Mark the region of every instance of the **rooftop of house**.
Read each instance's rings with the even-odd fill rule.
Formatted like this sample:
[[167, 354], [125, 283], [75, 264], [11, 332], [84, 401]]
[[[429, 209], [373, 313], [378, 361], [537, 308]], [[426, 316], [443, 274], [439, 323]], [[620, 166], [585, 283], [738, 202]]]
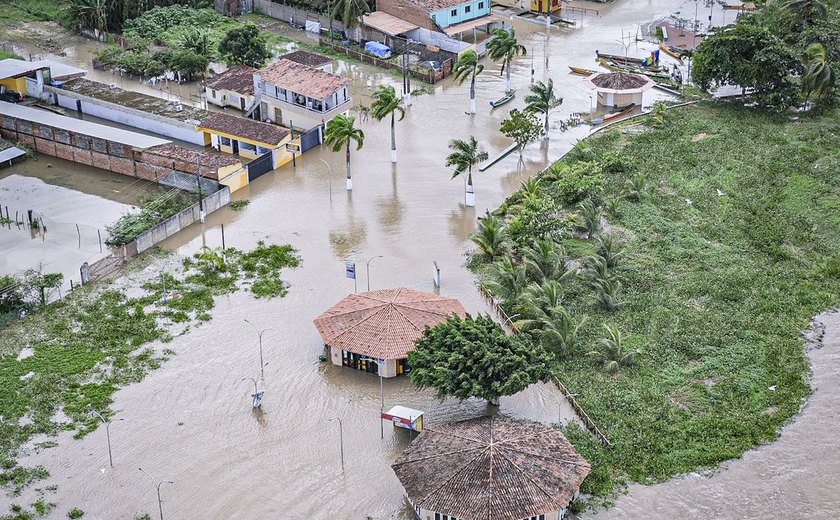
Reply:
[[528, 423], [499, 415], [428, 427], [391, 465], [412, 503], [424, 509], [460, 518], [506, 520], [518, 520], [567, 508], [590, 469], [590, 465], [579, 455], [560, 430], [537, 423]]
[[200, 174], [205, 177], [217, 178], [219, 169], [230, 166], [241, 165], [241, 161], [236, 157], [213, 151], [198, 151], [169, 143], [150, 148], [143, 152], [171, 159], [185, 162], [192, 165], [200, 164]]
[[205, 87], [215, 90], [229, 90], [238, 94], [245, 95], [254, 95], [253, 82], [253, 74], [257, 69], [244, 65], [237, 65], [209, 79], [204, 82]]
[[418, 28], [418, 26], [407, 21], [382, 11], [376, 11], [366, 14], [362, 18], [362, 23], [379, 31], [389, 35], [395, 36], [400, 35]]
[[0, 78], [8, 78], [24, 76], [30, 74], [35, 71], [46, 68], [50, 68], [50, 75], [53, 80], [59, 80], [82, 76], [86, 74], [87, 70], [60, 63], [47, 60], [27, 61], [10, 58], [0, 60]]
[[270, 65], [257, 71], [262, 80], [278, 87], [319, 100], [324, 100], [345, 85], [349, 83], [349, 79], [317, 69], [286, 59], [279, 59]]
[[[208, 111], [188, 105], [182, 105], [157, 97], [116, 87], [112, 87], [107, 84], [80, 78], [68, 81], [63, 84], [62, 90], [101, 101], [112, 103], [151, 114], [195, 125], [212, 114]], [[177, 106], [182, 106], [179, 111]]]
[[255, 120], [224, 113], [217, 113], [202, 121], [198, 128], [225, 133], [251, 141], [269, 146], [276, 146], [291, 134], [289, 129], [273, 124], [260, 122]]
[[453, 7], [469, 2], [471, 0], [406, 0], [411, 4], [415, 5], [430, 12]]
[[636, 74], [621, 72], [605, 72], [591, 75], [585, 81], [589, 86], [603, 92], [622, 93], [634, 93], [641, 92], [648, 90], [654, 86], [655, 82], [647, 76]]
[[332, 58], [315, 53], [303, 50], [299, 50], [281, 56], [280, 59], [285, 59], [304, 65], [315, 68], [328, 64], [332, 62]]

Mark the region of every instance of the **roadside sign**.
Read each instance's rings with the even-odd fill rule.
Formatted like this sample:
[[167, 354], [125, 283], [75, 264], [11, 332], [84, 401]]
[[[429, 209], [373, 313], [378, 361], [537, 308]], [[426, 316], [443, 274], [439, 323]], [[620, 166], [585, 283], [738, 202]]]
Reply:
[[349, 261], [351, 262], [346, 262], [345, 268], [346, 270], [346, 277], [352, 279], [356, 280], [355, 262]]

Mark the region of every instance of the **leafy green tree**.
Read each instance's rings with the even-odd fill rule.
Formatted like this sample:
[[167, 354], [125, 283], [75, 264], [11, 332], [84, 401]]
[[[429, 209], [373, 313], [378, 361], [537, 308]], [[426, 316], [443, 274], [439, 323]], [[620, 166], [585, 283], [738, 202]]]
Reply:
[[466, 197], [466, 206], [474, 206], [474, 191], [472, 177], [472, 170], [475, 165], [488, 159], [488, 154], [479, 148], [477, 140], [471, 135], [468, 141], [456, 139], [450, 141], [449, 148], [454, 151], [447, 156], [445, 164], [448, 167], [455, 167], [452, 177], [453, 179], [467, 171]]
[[487, 52], [489, 57], [495, 61], [502, 61], [502, 69], [500, 73], [506, 72], [506, 92], [512, 91], [510, 77], [512, 60], [518, 56], [527, 54], [526, 48], [517, 41], [515, 34], [515, 30], [512, 26], [509, 30], [502, 28], [497, 28], [492, 31], [492, 38], [487, 44]]
[[465, 319], [455, 316], [432, 328], [428, 328], [417, 342], [415, 351], [409, 353], [408, 362], [412, 368], [410, 375], [411, 382], [420, 388], [434, 388], [440, 400], [450, 396], [463, 400], [474, 397], [496, 404], [501, 396], [512, 395], [539, 381], [543, 381], [550, 377], [550, 364], [553, 357], [539, 345], [531, 345], [505, 333], [501, 326], [486, 315], [480, 315], [475, 318], [468, 315]]
[[357, 28], [360, 24], [361, 17], [370, 12], [370, 7], [366, 0], [337, 0], [332, 9], [331, 14], [331, 19], [336, 18], [340, 20], [347, 31]]
[[509, 118], [505, 119], [501, 123], [501, 130], [502, 134], [511, 139], [518, 145], [520, 163], [524, 161], [523, 156], [523, 150], [529, 144], [539, 139], [542, 132], [540, 125], [535, 115], [514, 109], [510, 111]]
[[348, 191], [352, 189], [352, 183], [350, 153], [350, 144], [355, 142], [357, 151], [363, 147], [365, 135], [361, 129], [355, 127], [355, 117], [342, 114], [336, 116], [327, 123], [324, 138], [324, 143], [331, 148], [333, 152], [337, 152], [344, 148], [346, 152], [346, 186]]
[[405, 116], [405, 111], [401, 104], [398, 96], [394, 87], [390, 85], [379, 85], [377, 89], [373, 94], [373, 101], [370, 107], [370, 114], [375, 120], [380, 121], [386, 117], [390, 116], [391, 146], [391, 162], [396, 164], [397, 160], [395, 134], [395, 123], [396, 119], [395, 115], [398, 113], [400, 122]]
[[525, 97], [525, 101], [526, 105], [525, 112], [536, 114], [542, 114], [544, 119], [544, 138], [549, 139], [549, 121], [550, 113], [562, 104], [563, 98], [555, 96], [553, 80], [549, 79], [546, 83], [539, 81], [529, 87], [531, 94]]
[[604, 370], [610, 374], [616, 375], [622, 366], [631, 366], [635, 363], [635, 359], [642, 354], [641, 350], [633, 350], [629, 349], [625, 346], [623, 337], [617, 326], [610, 324], [605, 324], [604, 328], [607, 334], [605, 338], [599, 339], [596, 346], [596, 350], [590, 351], [589, 355], [597, 361], [601, 363]]
[[813, 20], [824, 18], [828, 13], [828, 9], [825, 3], [821, 0], [786, 0], [783, 5], [783, 9], [793, 18], [800, 21], [805, 26], [810, 25]]
[[266, 47], [266, 40], [256, 25], [248, 23], [228, 31], [220, 43], [218, 50], [223, 61], [229, 66], [242, 64], [257, 68], [261, 68], [270, 54]]
[[469, 78], [470, 80], [470, 99], [471, 101], [470, 110], [471, 115], [476, 113], [475, 90], [475, 81], [477, 76], [484, 70], [484, 66], [479, 63], [479, 58], [477, 52], [471, 49], [461, 54], [458, 59], [453, 69], [453, 74], [456, 80], [460, 85]]
[[190, 50], [199, 55], [207, 58], [208, 60], [213, 58], [213, 43], [210, 37], [210, 33], [209, 29], [203, 28], [191, 28], [184, 32], [181, 37], [180, 43], [182, 48]]
[[192, 80], [199, 75], [203, 76], [209, 64], [209, 59], [204, 55], [195, 52], [189, 49], [182, 49], [173, 53], [170, 63], [171, 70], [179, 73], [187, 78], [187, 80]]
[[809, 46], [806, 51], [806, 55], [809, 59], [805, 73], [802, 79], [802, 87], [804, 95], [806, 99], [813, 99], [818, 103], [826, 100], [831, 97], [836, 81], [836, 75], [832, 66], [827, 60], [826, 50], [823, 45], [816, 43]]
[[486, 261], [493, 261], [505, 254], [508, 248], [508, 241], [501, 222], [497, 216], [493, 215], [488, 215], [479, 220], [478, 226], [475, 232], [470, 236], [470, 240], [478, 247], [478, 257]]
[[799, 88], [791, 77], [802, 70], [801, 62], [793, 49], [764, 27], [759, 25], [750, 17], [730, 26], [716, 30], [701, 43], [695, 52], [693, 61], [692, 78], [702, 88], [707, 89], [714, 84], [723, 85], [736, 85], [741, 87], [743, 97], [749, 89], [759, 104], [783, 111], [798, 102]]

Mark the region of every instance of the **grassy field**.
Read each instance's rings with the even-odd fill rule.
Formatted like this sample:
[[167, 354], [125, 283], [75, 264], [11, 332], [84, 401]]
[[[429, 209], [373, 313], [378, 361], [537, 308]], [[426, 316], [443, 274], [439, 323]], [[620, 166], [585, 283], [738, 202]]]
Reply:
[[[298, 266], [299, 260], [291, 246], [260, 245], [247, 253], [228, 248], [225, 263], [219, 250], [206, 250], [184, 261], [179, 275], [166, 274], [165, 281], [154, 275], [140, 287], [129, 287], [136, 296], [126, 297], [127, 288], [121, 280], [99, 282], [74, 291], [63, 299], [42, 309], [30, 305], [29, 315], [0, 329], [0, 486], [13, 495], [48, 474], [45, 469], [19, 466], [16, 460], [19, 448], [37, 434], [55, 435], [61, 430], [75, 431], [77, 438], [98, 427], [99, 423], [88, 411], [93, 408], [108, 417], [112, 394], [120, 387], [138, 381], [172, 354], [171, 350], [154, 351], [147, 345], [154, 341], [168, 342], [174, 334], [181, 334], [209, 318], [216, 296], [247, 288], [257, 299], [284, 296], [288, 288], [281, 279], [281, 270]], [[146, 267], [150, 259], [145, 255], [132, 261], [130, 269]], [[54, 442], [48, 441], [35, 448], [44, 449], [54, 446]]]
[[[657, 128], [637, 122], [591, 139], [564, 159], [562, 164], [596, 169], [604, 185], [599, 198], [610, 210], [602, 233], [620, 241], [625, 252], [612, 272], [621, 285], [618, 310], [605, 311], [581, 276], [563, 284], [562, 306], [576, 319], [586, 318], [577, 347], [558, 361], [556, 373], [614, 445], [607, 450], [585, 431], [569, 430], [569, 436], [594, 467], [582, 490], [605, 498], [626, 482], [652, 483], [700, 468], [713, 467], [777, 436], [780, 427], [796, 414], [810, 391], [807, 379], [809, 369], [800, 335], [815, 314], [840, 304], [840, 112], [793, 120], [731, 105], [706, 103], [667, 111]], [[609, 375], [587, 353], [604, 334], [603, 324], [615, 324], [624, 336], [625, 350], [640, 350], [634, 365], [621, 367], [617, 375]], [[513, 196], [499, 211], [508, 233], [525, 206], [564, 207], [560, 165], [541, 179], [535, 200], [524, 204], [521, 192]], [[594, 254], [596, 242], [577, 232], [565, 232], [561, 241], [568, 257]], [[631, 200], [629, 180], [642, 175], [646, 181], [639, 201]], [[491, 265], [474, 262], [475, 269], [486, 282], [493, 278]], [[513, 244], [514, 259], [526, 247]], [[531, 242], [534, 237], [525, 235], [520, 244]]]

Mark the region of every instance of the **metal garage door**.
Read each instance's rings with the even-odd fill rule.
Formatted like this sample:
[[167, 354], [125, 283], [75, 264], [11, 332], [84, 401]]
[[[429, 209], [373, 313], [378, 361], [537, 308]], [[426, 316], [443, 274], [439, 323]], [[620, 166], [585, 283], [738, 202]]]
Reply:
[[259, 177], [273, 169], [272, 152], [268, 152], [247, 163], [248, 177], [250, 183]]

